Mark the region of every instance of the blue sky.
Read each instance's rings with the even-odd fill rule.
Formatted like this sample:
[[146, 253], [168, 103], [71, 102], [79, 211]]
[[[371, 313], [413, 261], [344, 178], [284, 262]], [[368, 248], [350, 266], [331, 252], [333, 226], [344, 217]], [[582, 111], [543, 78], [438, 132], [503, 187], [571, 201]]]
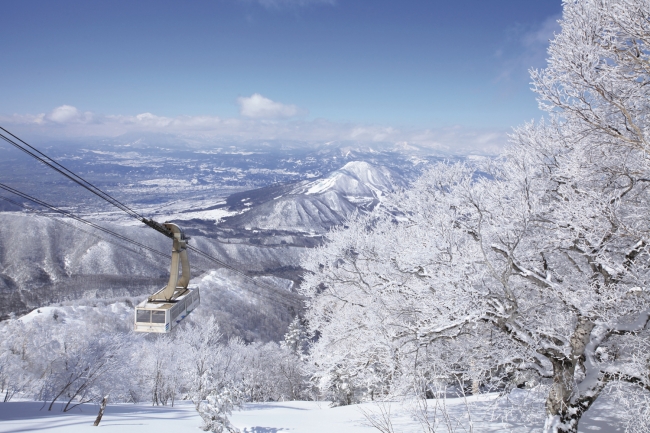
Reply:
[[[138, 121], [150, 130], [158, 127], [179, 132], [198, 124], [217, 135], [238, 136], [244, 130], [258, 132], [244, 138], [284, 138], [335, 139], [360, 128], [388, 131], [389, 139], [415, 138], [419, 131], [501, 131], [541, 115], [529, 85], [527, 68], [544, 66], [545, 50], [561, 12], [560, 0], [489, 0], [428, 1], [340, 0], [70, 1], [2, 0], [2, 25], [0, 31], [3, 64], [0, 70], [0, 122], [47, 134], [65, 130], [67, 135], [114, 135], [138, 128]], [[292, 137], [290, 130], [298, 127], [311, 132]], [[402, 137], [394, 131], [411, 131]]]

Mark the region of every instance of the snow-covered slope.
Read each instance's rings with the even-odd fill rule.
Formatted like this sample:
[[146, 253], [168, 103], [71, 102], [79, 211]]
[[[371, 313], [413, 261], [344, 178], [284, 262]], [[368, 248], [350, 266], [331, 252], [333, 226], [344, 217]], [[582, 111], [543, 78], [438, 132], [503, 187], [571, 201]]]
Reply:
[[[277, 341], [282, 339], [288, 325], [302, 305], [301, 301], [292, 290], [293, 281], [272, 277], [245, 278], [227, 269], [219, 269], [196, 277], [190, 283], [199, 287], [201, 295], [200, 307], [194, 310], [186, 322], [205, 323], [213, 315], [219, 325], [220, 331], [229, 337], [239, 337], [246, 341]], [[133, 328], [134, 305], [142, 300], [143, 296], [122, 296], [109, 299], [86, 298], [73, 301], [61, 302], [48, 306], [41, 306], [20, 317], [20, 322], [45, 326], [54, 320], [62, 324], [108, 323], [108, 328], [121, 332], [127, 332]]]
[[[109, 432], [121, 433], [127, 432], [150, 433], [175, 433], [180, 431], [199, 432], [202, 424], [202, 420], [191, 402], [186, 401], [176, 402], [174, 407], [168, 406], [152, 406], [150, 402], [139, 404], [111, 404], [110, 400], [99, 427], [102, 432]], [[92, 431], [98, 427], [92, 427], [98, 412], [98, 405], [90, 403], [82, 404], [67, 412], [62, 411], [64, 403], [55, 403], [52, 411], [43, 410], [43, 402], [21, 401], [0, 404], [0, 432], [35, 432], [40, 431], [52, 433], [78, 433]]]
[[374, 165], [363, 161], [354, 161], [346, 164], [340, 169], [333, 172], [324, 178], [310, 182], [305, 185], [300, 187], [293, 191], [294, 194], [299, 194], [316, 195], [329, 191], [333, 191], [350, 198], [362, 198], [377, 197], [386, 192], [393, 191], [397, 183], [402, 184], [401, 178], [388, 168]]
[[[2, 236], [0, 240], [0, 317], [5, 317], [10, 313], [22, 314], [33, 309], [51, 304], [82, 299], [108, 299], [147, 295], [166, 284], [169, 274], [169, 260], [139, 249], [106, 235], [99, 236], [98, 231], [73, 221], [15, 212], [0, 212], [0, 224]], [[298, 265], [299, 248], [281, 244], [274, 248], [231, 242], [222, 242], [197, 236], [192, 239], [192, 244], [211, 255], [246, 271], [259, 272]], [[112, 224], [107, 227], [121, 234], [165, 253], [170, 252], [171, 244], [168, 239], [148, 228]], [[189, 253], [193, 276], [199, 276], [202, 271], [216, 268], [214, 264]], [[231, 301], [230, 308], [238, 309]], [[251, 304], [247, 299], [242, 304]]]
[[362, 161], [348, 162], [344, 167], [331, 173], [326, 177], [309, 182], [302, 182], [289, 191], [274, 197], [227, 221], [226, 225], [235, 226], [247, 230], [275, 230], [300, 232], [310, 234], [322, 234], [332, 227], [342, 223], [356, 211], [367, 211], [376, 205], [383, 194], [393, 191], [405, 183], [401, 177], [388, 168], [377, 166]]
[[[12, 312], [19, 313], [53, 302], [92, 297], [106, 298], [110, 297], [136, 295], [149, 291], [165, 282], [165, 265], [149, 253], [140, 251], [136, 253], [128, 250], [128, 246], [108, 242], [97, 235], [97, 231], [83, 227], [78, 223], [28, 214], [9, 212], [0, 212], [1, 237], [0, 242], [0, 295], [4, 299], [0, 306], [0, 317]], [[160, 243], [143, 230], [132, 227], [123, 227], [120, 233], [135, 239], [143, 239], [154, 248], [161, 248]]]

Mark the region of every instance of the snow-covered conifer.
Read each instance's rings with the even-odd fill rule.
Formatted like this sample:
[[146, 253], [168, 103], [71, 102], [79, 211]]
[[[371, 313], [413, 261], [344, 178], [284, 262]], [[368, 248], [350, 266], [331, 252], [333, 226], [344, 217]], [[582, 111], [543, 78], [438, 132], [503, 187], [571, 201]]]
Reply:
[[226, 432], [235, 433], [239, 431], [236, 427], [232, 426], [228, 418], [234, 408], [241, 404], [240, 396], [234, 391], [228, 388], [224, 388], [218, 392], [214, 392], [207, 396], [206, 401], [200, 403], [198, 410], [204, 422], [203, 430], [215, 433], [222, 433]]
[[309, 336], [306, 320], [302, 316], [298, 316], [290, 323], [284, 338], [282, 345], [298, 356], [303, 356], [308, 352]]

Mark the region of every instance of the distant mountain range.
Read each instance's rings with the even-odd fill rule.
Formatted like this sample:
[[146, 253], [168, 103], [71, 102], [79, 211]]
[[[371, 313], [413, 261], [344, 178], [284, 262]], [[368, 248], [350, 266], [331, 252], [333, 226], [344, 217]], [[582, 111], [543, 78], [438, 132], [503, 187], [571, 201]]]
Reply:
[[[219, 198], [225, 199], [235, 193], [319, 179], [351, 162], [364, 161], [377, 166], [386, 167], [408, 180], [417, 175], [422, 165], [442, 158], [422, 153], [409, 153], [399, 149], [378, 145], [374, 148], [352, 143], [324, 143], [311, 145], [270, 141], [232, 144], [218, 143], [197, 145], [164, 136], [155, 135], [146, 137], [124, 136], [109, 140], [80, 143], [33, 143], [51, 157], [129, 205], [149, 215], [172, 210], [184, 211], [214, 206]], [[19, 151], [0, 143], [0, 170], [3, 182], [52, 204], [65, 207], [94, 216], [103, 211], [102, 219], [120, 218], [108, 204], [91, 195], [68, 180]]]

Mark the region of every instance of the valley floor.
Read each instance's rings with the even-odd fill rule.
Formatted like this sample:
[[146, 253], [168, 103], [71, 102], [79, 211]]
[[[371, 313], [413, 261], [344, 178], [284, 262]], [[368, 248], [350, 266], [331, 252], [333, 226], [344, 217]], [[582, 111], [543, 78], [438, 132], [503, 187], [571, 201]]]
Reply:
[[[327, 402], [298, 402], [259, 403], [246, 404], [243, 409], [232, 413], [231, 422], [243, 433], [370, 433], [379, 431], [369, 425], [364, 413], [380, 414], [380, 406], [372, 403], [334, 408], [330, 408]], [[173, 407], [153, 407], [147, 404], [116, 404], [107, 406], [99, 431], [106, 433], [153, 433], [200, 432], [202, 421], [190, 402], [179, 402]], [[96, 429], [92, 425], [97, 414], [98, 406], [90, 404], [83, 405], [67, 413], [61, 412], [62, 405], [48, 412], [41, 402], [19, 402], [0, 403], [0, 432], [7, 433], [30, 432], [69, 433], [92, 432]], [[477, 406], [486, 412], [473, 411], [474, 427], [472, 431], [477, 433], [498, 432], [529, 432], [540, 431], [540, 425], [528, 426], [508, 424], [488, 420], [487, 411], [492, 406], [489, 398]], [[580, 432], [621, 432], [625, 429], [607, 415], [612, 409], [602, 402], [600, 407], [594, 407], [581, 423]], [[420, 433], [424, 431], [407, 406], [398, 402], [383, 407], [390, 410], [394, 433]], [[459, 399], [449, 399], [447, 409], [452, 418], [463, 419], [465, 427], [456, 426], [456, 432], [469, 432], [463, 402]], [[442, 424], [437, 431], [448, 432], [447, 428]]]

